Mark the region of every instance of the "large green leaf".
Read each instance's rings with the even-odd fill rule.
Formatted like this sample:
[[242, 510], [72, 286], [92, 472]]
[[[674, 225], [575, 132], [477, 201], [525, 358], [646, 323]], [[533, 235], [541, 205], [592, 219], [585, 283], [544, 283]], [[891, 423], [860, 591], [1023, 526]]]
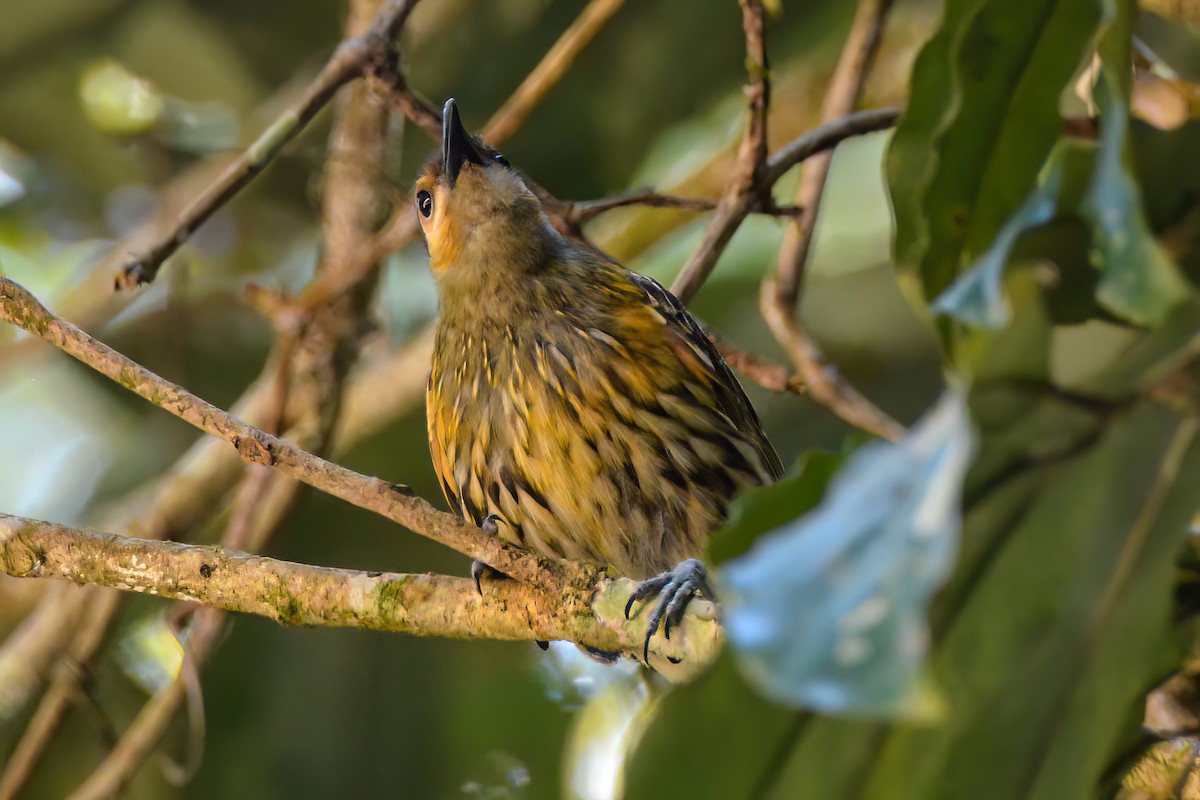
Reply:
[[974, 0], [948, 1], [941, 27], [922, 52], [914, 68], [910, 103], [893, 139], [888, 156], [888, 181], [896, 216], [896, 257], [902, 268], [915, 273], [925, 298], [938, 296], [970, 262], [980, 258], [993, 243], [1000, 228], [1025, 201], [1061, 132], [1060, 97], [1076, 71], [1091, 53], [1103, 18], [1103, 0]]

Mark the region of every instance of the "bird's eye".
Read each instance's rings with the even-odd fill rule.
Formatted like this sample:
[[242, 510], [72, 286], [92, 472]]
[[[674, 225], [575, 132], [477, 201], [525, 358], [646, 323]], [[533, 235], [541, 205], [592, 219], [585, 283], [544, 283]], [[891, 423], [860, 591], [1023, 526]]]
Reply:
[[426, 218], [431, 216], [433, 205], [433, 200], [431, 194], [426, 190], [420, 190], [417, 195], [417, 202], [418, 208], [422, 216]]
[[493, 156], [495, 162], [505, 167], [511, 167], [510, 162], [501, 154], [498, 153]]

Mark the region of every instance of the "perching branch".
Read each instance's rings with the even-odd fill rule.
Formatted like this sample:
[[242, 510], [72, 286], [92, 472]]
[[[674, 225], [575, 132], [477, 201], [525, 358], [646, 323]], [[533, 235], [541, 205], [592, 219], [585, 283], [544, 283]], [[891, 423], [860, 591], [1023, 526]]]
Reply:
[[368, 64], [383, 57], [391, 42], [398, 34], [418, 0], [388, 0], [361, 36], [342, 41], [300, 100], [281, 115], [211, 184], [187, 207], [173, 226], [141, 255], [128, 264], [115, 278], [117, 289], [131, 289], [154, 280], [163, 263], [206, 221], [269, 164], [285, 145], [307, 125], [343, 85], [359, 76]]
[[[523, 641], [568, 640], [612, 652], [640, 655], [645, 633], [645, 614], [626, 620], [622, 609], [634, 585], [629, 579], [599, 577], [550, 593], [523, 582], [501, 579], [486, 581], [481, 595], [470, 578], [360, 571], [298, 564], [212, 546], [142, 540], [75, 529], [0, 513], [0, 571], [17, 577], [56, 578], [199, 603], [209, 607], [266, 617], [284, 624], [330, 627], [353, 627], [426, 636]], [[684, 621], [686, 635], [652, 641], [652, 663], [682, 658], [681, 669], [696, 670], [714, 656], [720, 628], [712, 618], [712, 606], [696, 600], [697, 613], [689, 613]]]

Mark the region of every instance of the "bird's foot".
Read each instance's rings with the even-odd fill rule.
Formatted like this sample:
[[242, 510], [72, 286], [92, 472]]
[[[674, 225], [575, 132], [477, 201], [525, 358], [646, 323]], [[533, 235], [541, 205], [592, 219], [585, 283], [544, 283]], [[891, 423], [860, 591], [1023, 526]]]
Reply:
[[[481, 581], [485, 574], [489, 579], [506, 578], [504, 574], [477, 560], [473, 560], [471, 566], [470, 573], [475, 583], [477, 591], [482, 598], [483, 593]], [[481, 522], [480, 529], [489, 536], [499, 536], [499, 524], [503, 521], [497, 514], [490, 514]], [[540, 640], [534, 640], [538, 647], [545, 652], [548, 648], [550, 643]]]
[[625, 615], [628, 620], [634, 604], [651, 597], [657, 597], [648, 620], [643, 652], [643, 662], [648, 664], [648, 654], [650, 641], [661, 625], [665, 638], [669, 640], [672, 626], [677, 626], [682, 620], [688, 604], [696, 595], [709, 600], [715, 600], [715, 595], [708, 581], [705, 565], [699, 559], [687, 559], [672, 569], [657, 576], [640, 582], [631, 595], [625, 607]]

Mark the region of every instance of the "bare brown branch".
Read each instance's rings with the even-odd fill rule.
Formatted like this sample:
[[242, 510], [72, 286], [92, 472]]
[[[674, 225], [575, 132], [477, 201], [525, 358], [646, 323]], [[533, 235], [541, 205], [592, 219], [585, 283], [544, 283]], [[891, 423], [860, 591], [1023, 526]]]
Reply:
[[[844, 380], [834, 368], [824, 363], [821, 353], [796, 315], [796, 306], [812, 237], [832, 155], [826, 151], [806, 162], [794, 201], [802, 212], [787, 227], [780, 250], [778, 264], [772, 276], [764, 280], [760, 303], [764, 319], [802, 377], [812, 397], [844, 420], [866, 431], [890, 440], [898, 439], [903, 434], [903, 427]], [[854, 19], [822, 106], [822, 120], [827, 125], [843, 125], [858, 102], [869, 66], [877, 49], [884, 22], [893, 0], [859, 0]]]
[[777, 393], [788, 392], [799, 394], [805, 393], [806, 389], [803, 379], [788, 368], [750, 352], [739, 349], [731, 343], [710, 333], [709, 337], [729, 366], [735, 370], [764, 388]]
[[809, 395], [853, 426], [891, 441], [898, 441], [905, 431], [900, 425], [864, 397], [838, 374], [835, 367], [824, 362], [814, 343], [800, 327], [796, 316], [783, 309], [774, 300], [775, 288], [770, 278], [763, 282], [761, 305], [764, 319], [796, 368]]

